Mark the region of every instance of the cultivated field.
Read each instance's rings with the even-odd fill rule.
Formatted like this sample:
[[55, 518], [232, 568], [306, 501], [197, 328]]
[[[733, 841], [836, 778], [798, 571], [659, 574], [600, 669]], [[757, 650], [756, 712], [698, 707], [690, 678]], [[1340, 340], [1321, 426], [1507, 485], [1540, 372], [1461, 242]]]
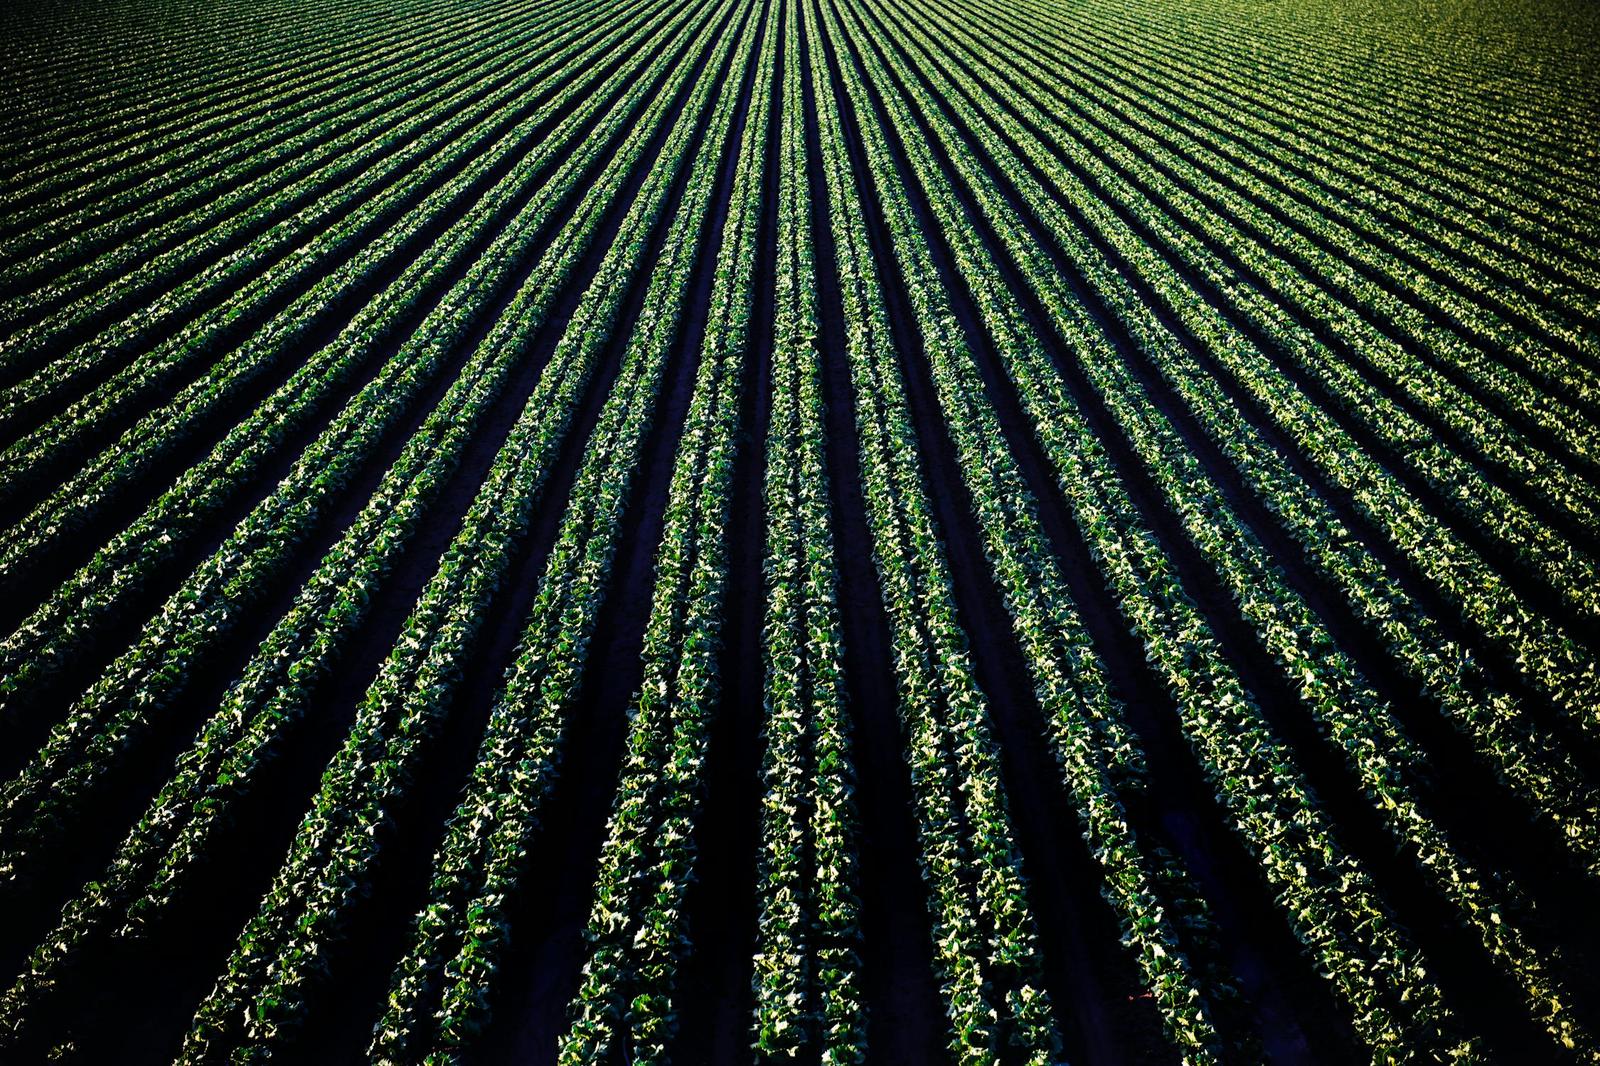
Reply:
[[23, 0], [0, 12], [0, 1038], [0, 1063], [510, 1064], [1600, 1063], [1600, 11], [1573, 0]]

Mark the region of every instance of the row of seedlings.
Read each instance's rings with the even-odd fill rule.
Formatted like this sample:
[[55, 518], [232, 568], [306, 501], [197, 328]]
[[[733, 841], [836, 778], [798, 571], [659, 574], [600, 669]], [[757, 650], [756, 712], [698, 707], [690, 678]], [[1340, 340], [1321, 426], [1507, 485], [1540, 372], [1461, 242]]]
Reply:
[[832, 511], [829, 496], [814, 257], [810, 227], [812, 193], [807, 178], [798, 6], [785, 7], [779, 158], [772, 401], [764, 495], [767, 512], [764, 722], [762, 820], [758, 891], [760, 909], [754, 965], [754, 1047], [763, 1063], [797, 1058], [837, 1066], [861, 1063], [865, 1056], [865, 1010], [859, 978], [859, 830], [844, 684]]
[[918, 460], [919, 449], [865, 222], [857, 208], [858, 194], [817, 13], [809, 3], [803, 8], [806, 46], [831, 229], [840, 284], [872, 552], [888, 619], [924, 877], [928, 889], [935, 962], [950, 1027], [948, 1051], [960, 1064], [987, 1062], [1009, 1046], [1025, 1061], [1042, 1065], [1060, 1056], [1060, 1038], [1048, 996], [1041, 985], [1038, 949], [988, 716], [956, 611], [953, 587]]
[[694, 390], [669, 485], [663, 534], [655, 556], [655, 579], [642, 650], [643, 679], [630, 707], [624, 762], [602, 845], [586, 932], [587, 955], [557, 1062], [576, 1064], [600, 1061], [624, 1047], [634, 1063], [666, 1062], [674, 1029], [678, 963], [688, 944], [683, 901], [696, 872], [695, 827], [703, 802], [711, 715], [751, 713], [723, 703], [718, 667], [728, 575], [728, 530], [741, 396], [751, 375], [753, 283], [781, 15], [768, 6], [754, 82], [743, 97], [746, 111], [721, 238]]

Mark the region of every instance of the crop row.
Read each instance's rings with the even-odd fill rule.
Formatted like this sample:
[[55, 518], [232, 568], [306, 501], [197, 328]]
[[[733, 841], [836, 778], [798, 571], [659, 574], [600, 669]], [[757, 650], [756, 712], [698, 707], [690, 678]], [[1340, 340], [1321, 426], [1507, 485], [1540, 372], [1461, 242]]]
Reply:
[[[739, 398], [750, 375], [752, 289], [767, 139], [771, 136], [771, 95], [781, 18], [768, 4], [753, 83], [742, 96], [746, 113], [716, 265], [696, 381], [668, 491], [664, 527], [655, 561], [655, 583], [641, 651], [643, 677], [631, 706], [623, 766], [601, 849], [586, 934], [587, 955], [558, 1062], [576, 1064], [603, 1060], [623, 1046], [637, 1062], [664, 1061], [670, 1052], [679, 990], [673, 977], [687, 940], [683, 901], [696, 872], [695, 826], [703, 807], [710, 718], [719, 704], [718, 654], [722, 646], [723, 603], [727, 587], [730, 493], [739, 426]], [[741, 710], [722, 701], [722, 714]]]
[[814, 103], [848, 343], [847, 349], [857, 417], [864, 493], [876, 571], [888, 618], [934, 942], [950, 1026], [950, 1054], [958, 1062], [983, 1062], [1010, 1044], [1029, 1062], [1051, 1062], [1060, 1040], [1040, 978], [1038, 950], [988, 717], [958, 618], [951, 578], [917, 457], [919, 449], [875, 258], [862, 213], [854, 206], [867, 190], [848, 156], [842, 115], [815, 6], [803, 8]]
[[754, 1046], [768, 1062], [803, 1056], [833, 1066], [859, 1063], [865, 1055], [865, 1022], [859, 978], [859, 830], [845, 692], [831, 506], [828, 491], [814, 252], [810, 230], [813, 194], [808, 185], [798, 3], [785, 4], [779, 159], [779, 191], [771, 420], [768, 432], [765, 497], [768, 519], [766, 583], [763, 794], [759, 929], [753, 975], [755, 994]]

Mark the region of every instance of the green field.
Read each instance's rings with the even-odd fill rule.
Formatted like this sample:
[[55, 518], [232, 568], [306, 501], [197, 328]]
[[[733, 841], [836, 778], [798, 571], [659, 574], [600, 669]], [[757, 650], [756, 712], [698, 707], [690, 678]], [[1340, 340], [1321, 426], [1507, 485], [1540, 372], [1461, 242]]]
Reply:
[[645, 1064], [1600, 1063], [1600, 7], [1578, 0], [704, 0], [20, 0], [0, 13], [0, 1063]]

